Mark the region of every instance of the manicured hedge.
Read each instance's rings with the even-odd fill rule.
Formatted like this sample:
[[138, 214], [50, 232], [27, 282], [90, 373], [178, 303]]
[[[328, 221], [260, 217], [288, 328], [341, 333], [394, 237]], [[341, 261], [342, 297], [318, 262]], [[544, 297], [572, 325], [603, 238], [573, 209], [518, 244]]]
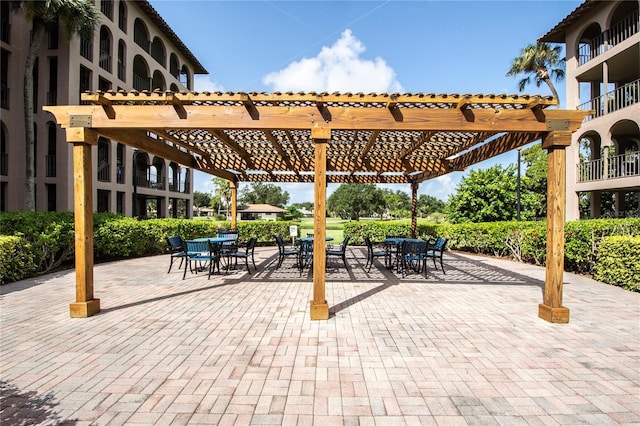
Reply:
[[33, 254], [28, 242], [23, 238], [15, 236], [0, 236], [0, 285], [10, 282], [17, 281], [33, 275], [36, 270], [36, 265], [34, 261]]
[[633, 237], [613, 236], [613, 237], [604, 237], [600, 244], [598, 258], [594, 270], [594, 278], [605, 283], [623, 287], [628, 290], [640, 292], [640, 236]]

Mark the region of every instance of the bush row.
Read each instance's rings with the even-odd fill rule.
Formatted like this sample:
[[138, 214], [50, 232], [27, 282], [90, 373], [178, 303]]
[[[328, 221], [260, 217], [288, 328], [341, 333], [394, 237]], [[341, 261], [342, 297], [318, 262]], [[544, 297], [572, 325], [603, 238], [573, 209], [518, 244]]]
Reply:
[[[9, 212], [0, 214], [0, 236], [13, 236], [9, 239], [4, 238], [0, 244], [0, 282], [5, 283], [48, 272], [73, 261], [75, 248], [74, 237], [74, 218], [71, 212]], [[216, 235], [220, 228], [228, 228], [231, 223], [189, 220], [185, 219], [153, 219], [142, 221], [109, 213], [96, 213], [94, 217], [94, 254], [96, 261], [116, 259], [164, 253], [169, 248], [165, 238], [172, 235], [179, 235], [186, 239]], [[275, 243], [274, 234], [289, 235], [289, 222], [255, 221], [255, 222], [238, 222], [239, 243], [247, 242], [253, 236], [257, 237], [260, 244]]]
[[[533, 222], [499, 222], [468, 224], [443, 224], [417, 223], [417, 238], [432, 240], [438, 236], [449, 238], [448, 247], [456, 250], [502, 257], [511, 257], [516, 260], [540, 265], [544, 265], [546, 260], [546, 222], [541, 221]], [[600, 250], [600, 244], [606, 236], [640, 236], [640, 219], [636, 218], [627, 219], [605, 219], [574, 221], [565, 224], [565, 270], [580, 273], [592, 273]], [[404, 222], [352, 222], [345, 224], [344, 235], [350, 235], [354, 244], [363, 244], [365, 234], [373, 241], [382, 241], [386, 235], [410, 235], [410, 221]]]
[[594, 270], [594, 278], [605, 283], [620, 286], [628, 290], [640, 292], [640, 236], [632, 237], [615, 236], [613, 237], [605, 237], [600, 244], [598, 258]]

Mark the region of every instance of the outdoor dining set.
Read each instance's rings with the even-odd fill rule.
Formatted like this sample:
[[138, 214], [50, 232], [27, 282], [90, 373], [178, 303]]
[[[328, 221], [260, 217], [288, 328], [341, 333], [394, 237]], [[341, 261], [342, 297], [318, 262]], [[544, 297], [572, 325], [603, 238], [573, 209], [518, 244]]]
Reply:
[[[175, 261], [180, 260], [179, 269], [184, 265], [183, 280], [189, 270], [192, 273], [207, 272], [208, 280], [217, 270], [220, 274], [223, 267], [226, 275], [230, 270], [238, 268], [238, 259], [243, 259], [247, 273], [251, 273], [249, 259], [257, 272], [254, 255], [254, 251], [257, 244], [257, 238], [252, 236], [246, 244], [238, 244], [238, 230], [220, 230], [216, 236], [186, 240], [177, 235], [166, 238], [171, 252], [169, 273]], [[403, 278], [411, 273], [424, 273], [427, 277], [427, 261], [431, 259], [437, 271], [437, 262], [444, 274], [443, 254], [446, 249], [447, 239], [439, 236], [435, 241], [411, 238], [400, 235], [388, 235], [383, 241], [374, 244], [368, 236], [363, 237], [367, 250], [365, 268], [368, 274], [376, 259], [380, 259], [388, 270], [401, 274]], [[295, 258], [294, 267], [298, 268], [301, 277], [305, 269], [310, 268], [313, 262], [314, 242], [313, 233], [305, 236], [297, 238], [293, 244], [286, 243], [281, 235], [275, 235], [275, 241], [278, 247], [278, 258], [275, 264], [275, 269], [279, 269], [287, 257]], [[325, 252], [327, 259], [334, 258], [341, 260], [348, 271], [349, 267], [347, 260], [348, 245], [351, 239], [350, 235], [346, 235], [339, 245], [331, 245], [332, 237], [326, 237], [327, 244]]]

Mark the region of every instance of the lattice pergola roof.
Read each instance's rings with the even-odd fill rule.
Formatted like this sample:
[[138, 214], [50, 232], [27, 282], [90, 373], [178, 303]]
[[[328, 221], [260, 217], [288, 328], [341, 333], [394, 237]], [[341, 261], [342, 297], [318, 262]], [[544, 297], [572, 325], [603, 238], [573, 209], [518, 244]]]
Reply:
[[[557, 100], [548, 97], [521, 95], [474, 95], [323, 93], [215, 93], [134, 92], [103, 93], [83, 94], [82, 100], [89, 105], [45, 107], [67, 131], [67, 141], [74, 144], [74, 202], [76, 214], [76, 302], [70, 305], [71, 316], [87, 317], [100, 311], [100, 301], [93, 296], [93, 240], [91, 147], [101, 135], [170, 160], [232, 181], [232, 226], [235, 226], [235, 195], [238, 181], [314, 182], [314, 223], [313, 298], [310, 302], [310, 319], [329, 319], [329, 307], [325, 298], [326, 260], [326, 184], [332, 182], [412, 183], [412, 200], [416, 201], [418, 183], [468, 166], [540, 139], [548, 151], [547, 244], [547, 263], [544, 303], [539, 305], [539, 316], [551, 322], [568, 322], [569, 312], [562, 304], [562, 269], [564, 257], [565, 147], [571, 145], [571, 133], [577, 130], [588, 111], [547, 109]], [[416, 233], [416, 202], [412, 202], [412, 236]]]
[[[88, 92], [81, 97], [85, 104], [66, 117], [57, 117], [62, 127], [73, 127], [71, 115], [92, 118], [81, 127], [92, 127], [100, 134], [193, 168], [237, 182], [313, 182], [314, 160], [313, 129], [330, 129], [330, 138], [327, 148], [327, 181], [333, 183], [417, 183], [457, 170], [524, 145], [541, 137], [559, 111], [545, 108], [558, 104], [555, 99], [539, 95], [406, 94], [318, 93], [250, 93], [142, 92]], [[55, 114], [60, 107], [45, 107]]]

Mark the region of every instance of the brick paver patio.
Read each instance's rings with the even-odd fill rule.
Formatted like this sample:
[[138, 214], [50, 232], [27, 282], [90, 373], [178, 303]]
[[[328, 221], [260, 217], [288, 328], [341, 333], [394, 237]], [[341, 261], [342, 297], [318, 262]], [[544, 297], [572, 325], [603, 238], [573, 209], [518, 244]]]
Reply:
[[332, 315], [328, 321], [310, 321], [308, 312], [312, 289], [311, 277], [299, 274], [290, 258], [275, 271], [276, 250], [258, 247], [256, 254], [260, 270], [248, 276], [243, 270], [220, 276], [191, 275], [175, 269], [167, 275], [168, 255], [95, 265], [95, 296], [101, 299], [101, 314], [85, 319], [69, 319], [69, 303], [74, 300], [74, 271], [62, 272], [3, 286], [0, 295], [2, 424], [116, 425], [121, 424], [286, 425], [401, 425], [406, 424], [471, 425], [573, 425], [640, 424], [640, 295], [570, 274], [565, 274], [564, 303], [570, 310], [570, 324], [550, 324], [537, 317], [537, 304], [542, 302], [544, 269], [507, 261], [449, 253], [445, 258], [446, 275], [431, 268], [428, 277], [413, 274], [403, 279], [381, 267], [365, 272], [362, 248], [350, 248], [347, 271], [339, 258], [330, 260], [327, 279], [327, 297]]

